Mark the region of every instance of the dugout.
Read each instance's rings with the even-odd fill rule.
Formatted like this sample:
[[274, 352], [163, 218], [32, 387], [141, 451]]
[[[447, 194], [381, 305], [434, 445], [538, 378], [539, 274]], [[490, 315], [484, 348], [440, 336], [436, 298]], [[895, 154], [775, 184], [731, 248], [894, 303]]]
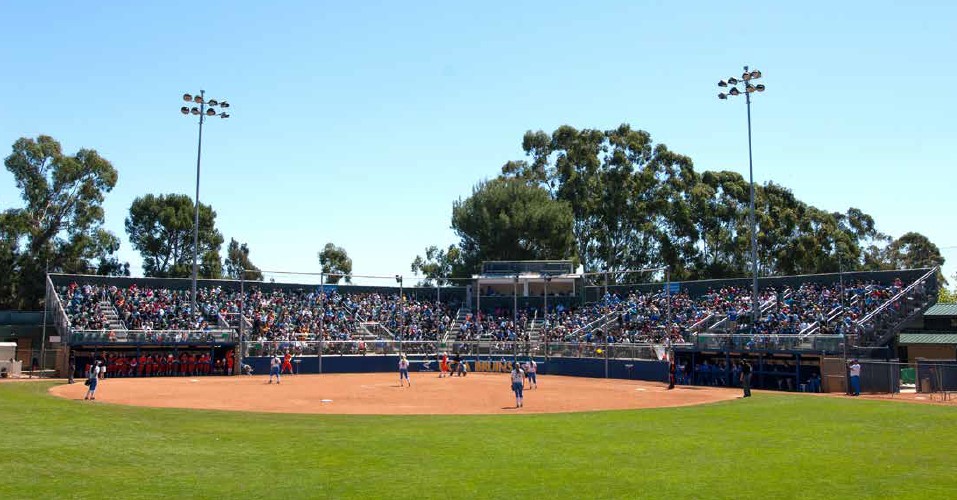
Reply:
[[[162, 376], [185, 376], [189, 374], [227, 374], [217, 372], [217, 360], [221, 360], [224, 368], [228, 356], [235, 354], [235, 345], [204, 345], [172, 344], [166, 345], [147, 344], [135, 346], [101, 345], [78, 346], [70, 350], [75, 357], [74, 378], [86, 377], [90, 366], [97, 360], [102, 361], [108, 369], [108, 376], [123, 377]], [[196, 366], [201, 363], [195, 362], [192, 371], [181, 362], [183, 354], [197, 359], [204, 355], [209, 357], [209, 369], [201, 372]], [[137, 358], [137, 366], [135, 370], [122, 373], [110, 368], [116, 367], [111, 361], [121, 357], [127, 359]], [[169, 354], [173, 356], [174, 363], [166, 365], [158, 365], [148, 370], [141, 366], [139, 360], [145, 356], [150, 359], [161, 356], [168, 359]], [[165, 370], [160, 371], [160, 366], [166, 366]], [[62, 371], [67, 374], [68, 369]]]
[[741, 387], [740, 377], [743, 360], [747, 359], [752, 367], [751, 387], [755, 389], [777, 390], [794, 392], [811, 391], [813, 387], [812, 378], [823, 379], [820, 354], [810, 354], [799, 352], [746, 352], [724, 351], [700, 351], [676, 348], [675, 353], [678, 370], [677, 377], [679, 384], [724, 387]]
[[943, 391], [948, 392], [957, 391], [957, 361], [949, 360], [916, 359], [916, 377], [919, 382], [917, 386], [918, 392], [938, 392]]

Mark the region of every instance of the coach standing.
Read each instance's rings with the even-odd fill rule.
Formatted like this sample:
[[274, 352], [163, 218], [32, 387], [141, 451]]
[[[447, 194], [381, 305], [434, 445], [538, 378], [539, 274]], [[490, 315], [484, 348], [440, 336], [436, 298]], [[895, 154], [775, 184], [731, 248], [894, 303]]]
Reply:
[[69, 363], [68, 371], [69, 369], [68, 383], [71, 384], [75, 383], [74, 377], [75, 379], [76, 363], [76, 357], [75, 352], [71, 350], [69, 354]]
[[859, 396], [861, 391], [860, 379], [861, 367], [857, 359], [853, 359], [848, 367], [850, 376], [851, 396]]
[[674, 389], [676, 380], [676, 363], [674, 359], [672, 359], [669, 364], [669, 385], [667, 389], [670, 390]]

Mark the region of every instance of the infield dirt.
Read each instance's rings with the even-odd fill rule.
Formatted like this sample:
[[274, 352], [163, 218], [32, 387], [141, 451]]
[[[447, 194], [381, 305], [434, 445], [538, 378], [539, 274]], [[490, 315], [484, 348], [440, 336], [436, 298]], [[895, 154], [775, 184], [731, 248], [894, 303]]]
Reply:
[[[397, 374], [387, 373], [361, 374], [283, 375], [281, 384], [268, 384], [266, 375], [222, 377], [197, 377], [107, 379], [100, 382], [94, 404], [107, 403], [137, 406], [287, 413], [351, 414], [470, 414], [553, 413], [686, 406], [736, 399], [741, 391], [732, 389], [680, 386], [668, 391], [665, 384], [652, 382], [540, 375], [538, 389], [525, 389], [524, 407], [516, 409], [508, 374], [472, 373], [465, 377], [438, 378], [435, 373], [412, 373], [412, 387], [399, 387]], [[82, 400], [87, 388], [81, 383], [70, 385], [59, 385], [50, 389], [51, 394], [68, 399]]]

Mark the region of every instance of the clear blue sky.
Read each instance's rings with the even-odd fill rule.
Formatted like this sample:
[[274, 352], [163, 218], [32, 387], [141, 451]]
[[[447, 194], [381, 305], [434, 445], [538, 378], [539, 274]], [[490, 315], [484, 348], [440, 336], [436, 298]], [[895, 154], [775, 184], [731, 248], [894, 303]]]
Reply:
[[[627, 122], [694, 160], [697, 170], [730, 169], [748, 173], [744, 101], [718, 101], [716, 83], [750, 65], [763, 71], [768, 90], [753, 102], [755, 179], [789, 186], [800, 199], [830, 211], [855, 206], [873, 215], [882, 231], [895, 237], [912, 230], [926, 234], [944, 250], [948, 277], [957, 270], [955, 116], [957, 4], [950, 2], [763, 2], [748, 6], [745, 2], [477, 2], [467, 7], [448, 2], [5, 2], [0, 5], [0, 58], [5, 70], [0, 82], [0, 145], [5, 148], [20, 136], [53, 135], [69, 153], [86, 146], [97, 150], [119, 170], [119, 184], [106, 200], [106, 226], [124, 239], [121, 255], [140, 274], [140, 258], [126, 240], [123, 222], [133, 198], [146, 193], [194, 193], [197, 124], [179, 114], [182, 93], [206, 89], [208, 96], [230, 100], [234, 117], [205, 126], [201, 202], [213, 204], [223, 236], [249, 243], [253, 262], [265, 269], [318, 271], [316, 252], [329, 240], [347, 248], [358, 274], [409, 274], [409, 262], [429, 244], [447, 245], [457, 240], [449, 227], [452, 201], [468, 195], [475, 182], [495, 175], [505, 161], [521, 158], [521, 135], [528, 129], [552, 131], [560, 124], [605, 129]], [[10, 173], [0, 171], [0, 208], [21, 205]]]

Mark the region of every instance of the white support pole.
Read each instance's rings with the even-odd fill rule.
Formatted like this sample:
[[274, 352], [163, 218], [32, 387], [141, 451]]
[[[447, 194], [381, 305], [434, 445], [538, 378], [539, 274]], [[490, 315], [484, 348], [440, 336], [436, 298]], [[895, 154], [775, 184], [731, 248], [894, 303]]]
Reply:
[[606, 328], [604, 333], [605, 347], [604, 351], [605, 365], [605, 379], [609, 378], [609, 352], [608, 329]]
[[234, 370], [235, 374], [242, 375], [242, 367], [244, 363], [245, 347], [244, 327], [245, 321], [244, 313], [245, 311], [245, 294], [244, 285], [245, 269], [241, 270], [240, 283], [241, 286], [240, 291], [239, 324], [239, 351], [238, 362]]

